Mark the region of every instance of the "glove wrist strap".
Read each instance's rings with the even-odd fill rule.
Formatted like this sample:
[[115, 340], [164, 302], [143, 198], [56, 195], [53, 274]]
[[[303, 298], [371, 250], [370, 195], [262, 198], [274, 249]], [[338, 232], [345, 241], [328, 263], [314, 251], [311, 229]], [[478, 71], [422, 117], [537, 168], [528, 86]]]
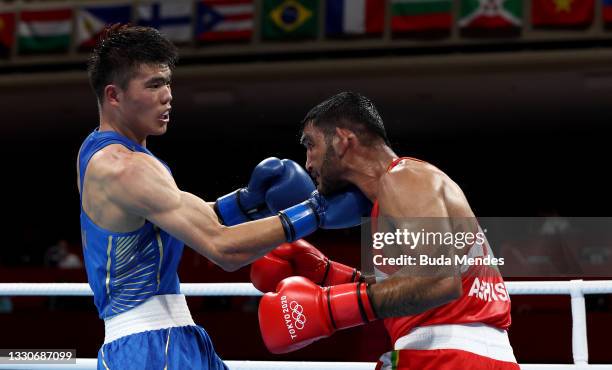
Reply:
[[342, 284], [347, 283], [356, 282], [360, 280], [361, 274], [357, 269], [334, 261], [330, 260], [326, 272], [325, 276], [321, 285], [324, 286], [329, 286]]
[[242, 189], [238, 189], [238, 190], [218, 198], [214, 205], [214, 209], [222, 223], [227, 226], [231, 226], [250, 221], [250, 219], [243, 210], [239, 202], [239, 194]]
[[292, 242], [311, 234], [316, 231], [319, 225], [318, 216], [308, 201], [296, 205], [279, 212], [279, 216], [285, 232], [285, 237], [288, 242]]
[[365, 324], [377, 319], [372, 309], [367, 293], [367, 284], [360, 282], [356, 283], [343, 284], [330, 287], [326, 289], [327, 304], [332, 325], [336, 329], [343, 329]]

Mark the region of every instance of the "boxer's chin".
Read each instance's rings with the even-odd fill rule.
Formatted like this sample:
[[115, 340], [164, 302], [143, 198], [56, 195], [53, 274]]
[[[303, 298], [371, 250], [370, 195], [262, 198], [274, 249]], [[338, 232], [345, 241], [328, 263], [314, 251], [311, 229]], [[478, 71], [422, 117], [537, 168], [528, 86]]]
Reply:
[[326, 196], [341, 192], [347, 188], [350, 183], [343, 181], [336, 180], [338, 181], [322, 181], [317, 184], [317, 189], [320, 194]]

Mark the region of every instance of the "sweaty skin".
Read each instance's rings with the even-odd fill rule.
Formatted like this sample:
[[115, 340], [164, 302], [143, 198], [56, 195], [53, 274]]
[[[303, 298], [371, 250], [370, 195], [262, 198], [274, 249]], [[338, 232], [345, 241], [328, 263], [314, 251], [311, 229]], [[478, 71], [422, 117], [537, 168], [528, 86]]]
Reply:
[[[90, 160], [85, 173], [82, 200], [83, 209], [96, 225], [113, 232], [128, 232], [140, 228], [148, 220], [180, 240], [225, 270], [233, 271], [259, 258], [286, 239], [279, 217], [272, 217], [231, 227], [220, 224], [214, 211], [205, 201], [192, 194], [180, 190], [168, 170], [156, 159], [143, 153], [133, 152], [121, 145], [112, 144], [97, 152]], [[100, 131], [116, 131], [145, 147], [147, 135], [160, 135], [166, 132], [169, 119], [172, 97], [170, 85], [171, 71], [166, 65], [141, 65], [126, 87], [107, 85], [104, 91], [104, 101], [100, 103]]]
[[[388, 173], [387, 170], [392, 161], [398, 157], [382, 140], [367, 146], [362, 145], [356, 134], [349, 129], [337, 127], [332, 138], [326, 141], [323, 131], [310, 122], [305, 125], [301, 140], [307, 151], [306, 169], [311, 173], [317, 182], [319, 191], [324, 192], [339, 187], [348, 182], [356, 185], [372, 202], [379, 200], [379, 217], [391, 217], [395, 219], [423, 218], [427, 217], [454, 218], [473, 218], [474, 215], [461, 189], [444, 173], [430, 164], [413, 160], [403, 160]], [[430, 309], [450, 302], [460, 297], [462, 293], [461, 277], [457, 272], [441, 269], [437, 276], [409, 276], [399, 273], [377, 284], [373, 278], [368, 279], [370, 299], [379, 318], [395, 317], [418, 314]], [[393, 225], [399, 229], [403, 225]], [[449, 231], [454, 225], [448, 225]]]

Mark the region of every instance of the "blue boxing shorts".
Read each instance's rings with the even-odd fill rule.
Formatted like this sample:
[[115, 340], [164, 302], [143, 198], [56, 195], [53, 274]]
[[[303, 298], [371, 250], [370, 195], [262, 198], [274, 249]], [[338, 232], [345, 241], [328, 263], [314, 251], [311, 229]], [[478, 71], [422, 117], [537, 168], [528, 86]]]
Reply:
[[216, 353], [207, 332], [201, 327], [194, 324], [187, 308], [184, 296], [180, 295], [152, 296], [148, 301], [137, 307], [105, 321], [105, 342], [98, 352], [98, 370], [160, 370], [169, 369], [228, 370], [226, 366]]

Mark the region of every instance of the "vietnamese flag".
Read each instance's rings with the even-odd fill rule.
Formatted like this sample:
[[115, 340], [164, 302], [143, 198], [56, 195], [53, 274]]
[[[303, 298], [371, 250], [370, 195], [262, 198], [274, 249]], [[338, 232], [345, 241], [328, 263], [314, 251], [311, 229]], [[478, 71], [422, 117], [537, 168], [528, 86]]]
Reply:
[[594, 0], [532, 0], [532, 24], [535, 26], [583, 26], [591, 23], [594, 16]]

